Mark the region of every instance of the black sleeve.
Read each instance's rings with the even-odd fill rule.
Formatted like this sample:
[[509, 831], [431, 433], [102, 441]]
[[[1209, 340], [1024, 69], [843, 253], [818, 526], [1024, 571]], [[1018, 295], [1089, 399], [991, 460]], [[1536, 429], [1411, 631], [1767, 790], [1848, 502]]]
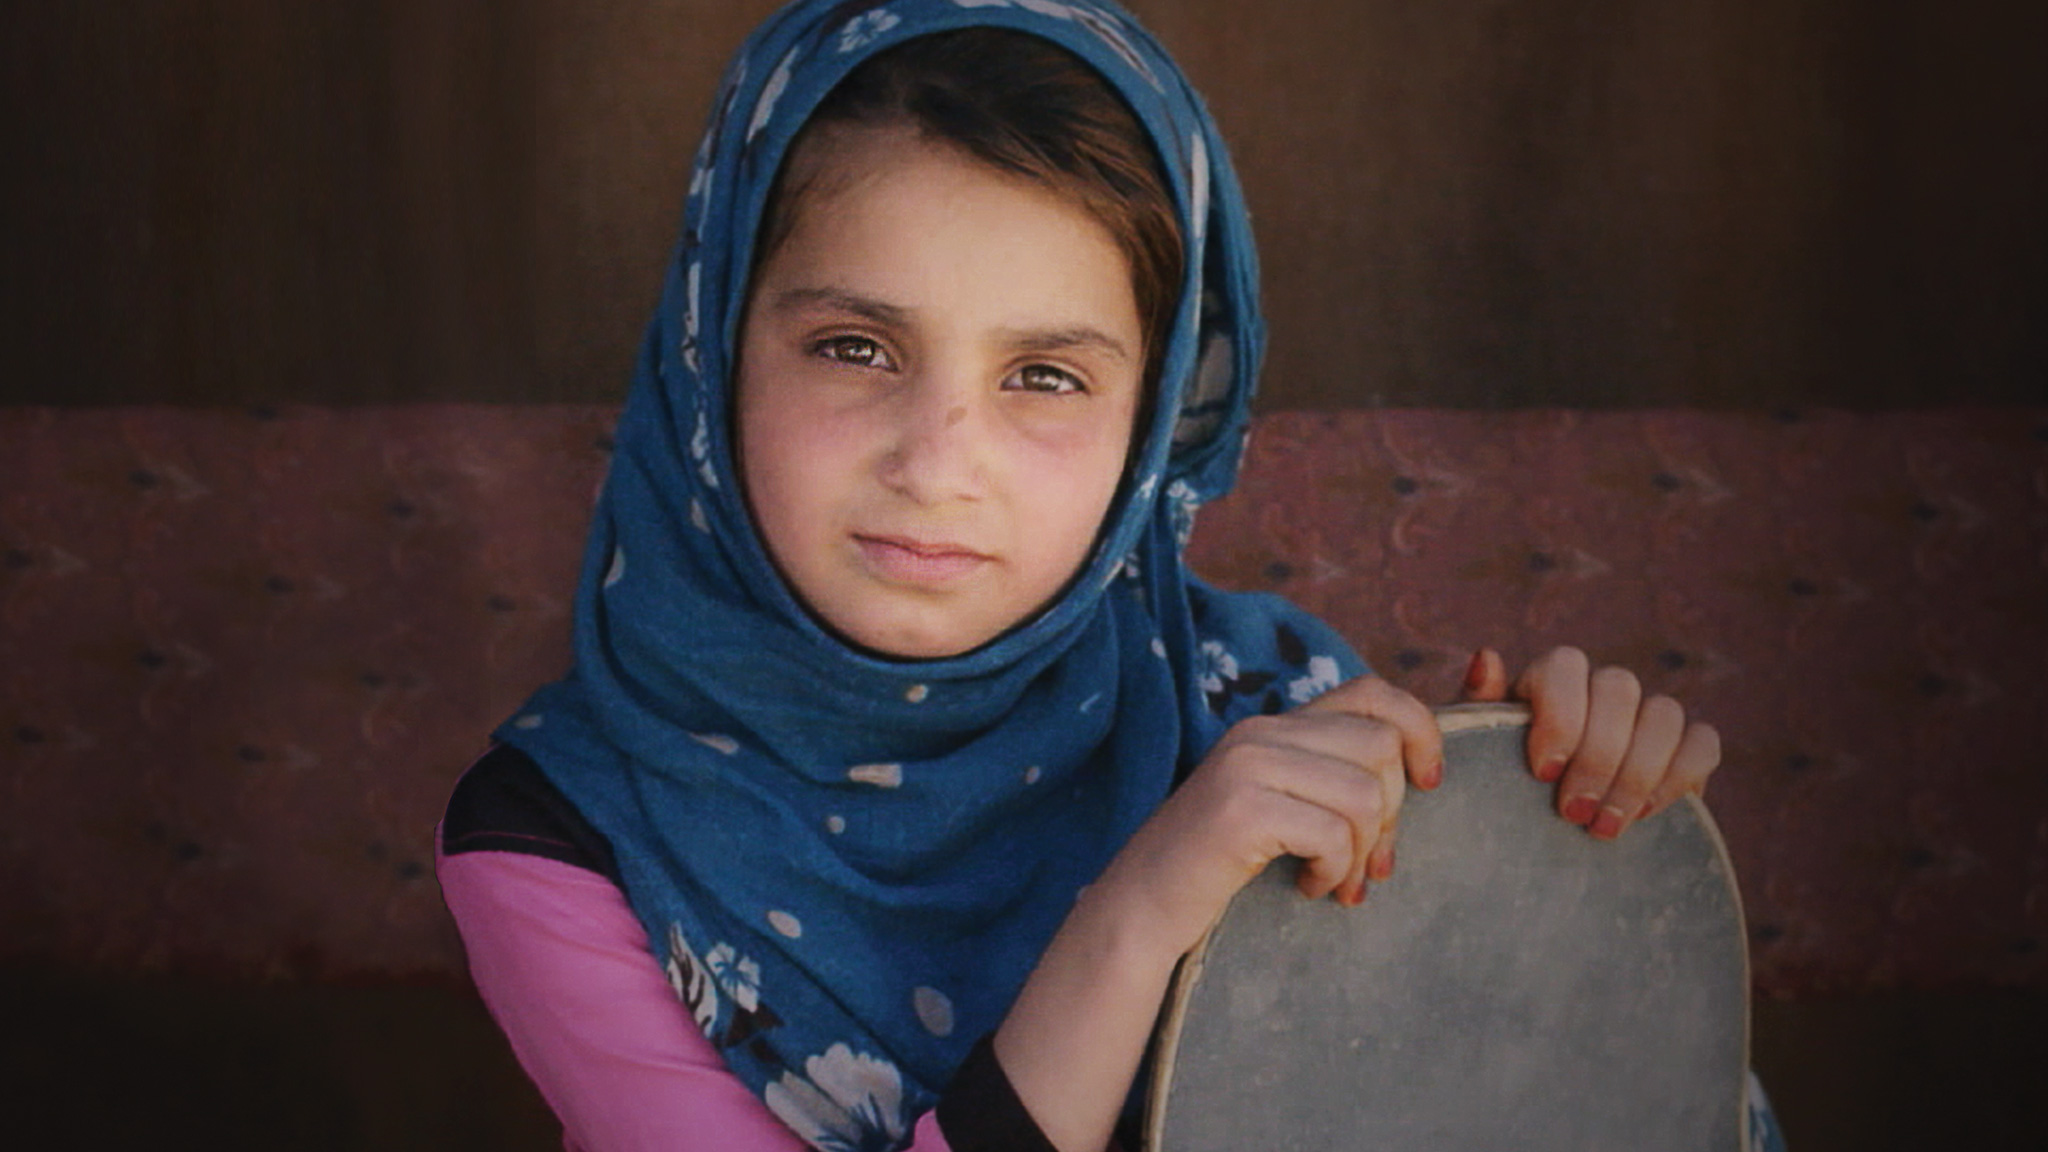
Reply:
[[[935, 1110], [938, 1124], [950, 1148], [957, 1152], [1057, 1152], [1019, 1098], [995, 1054], [991, 1034], [982, 1038], [968, 1054], [942, 1095]], [[1111, 1152], [1142, 1147], [1143, 1101], [1134, 1101], [1125, 1108], [1110, 1146]], [[1138, 1079], [1142, 1084], [1149, 1074], [1141, 1068]]]
[[506, 851], [543, 857], [591, 870], [618, 883], [619, 875], [611, 845], [556, 788], [527, 754], [509, 745], [498, 744], [483, 756], [460, 779], [449, 801], [442, 825], [442, 853], [449, 856], [475, 851]]
[[941, 1097], [936, 1109], [939, 1126], [953, 1152], [1057, 1152], [1022, 1103], [993, 1052], [992, 1036], [985, 1036], [972, 1048]]

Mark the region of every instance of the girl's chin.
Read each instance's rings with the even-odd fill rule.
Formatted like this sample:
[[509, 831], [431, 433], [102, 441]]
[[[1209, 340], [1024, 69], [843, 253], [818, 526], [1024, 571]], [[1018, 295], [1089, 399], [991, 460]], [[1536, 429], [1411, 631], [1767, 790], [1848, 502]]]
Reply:
[[905, 661], [935, 661], [964, 655], [987, 644], [1009, 631], [1009, 627], [997, 628], [966, 620], [953, 621], [924, 619], [866, 619], [854, 621], [834, 621], [828, 618], [823, 622], [843, 639], [868, 653], [885, 659]]
[[941, 638], [927, 638], [907, 639], [891, 636], [872, 642], [864, 641], [857, 637], [847, 637], [857, 646], [878, 657], [900, 661], [937, 661], [964, 655], [985, 644], [989, 638], [967, 643]]

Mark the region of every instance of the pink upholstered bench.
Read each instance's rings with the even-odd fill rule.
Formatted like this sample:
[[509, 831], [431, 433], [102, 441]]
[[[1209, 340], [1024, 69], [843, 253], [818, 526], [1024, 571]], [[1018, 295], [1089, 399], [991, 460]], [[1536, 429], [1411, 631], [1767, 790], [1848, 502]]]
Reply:
[[[1260, 420], [1240, 491], [1202, 516], [1196, 565], [1218, 583], [1279, 590], [1335, 622], [1388, 677], [1447, 700], [1472, 646], [1493, 642], [1517, 659], [1557, 641], [1630, 666], [1722, 727], [1730, 762], [1708, 797], [1734, 849], [1752, 925], [1756, 983], [1763, 993], [2048, 985], [2048, 412], [1962, 411], [1878, 415], [1381, 411], [1271, 414]], [[561, 669], [584, 520], [605, 463], [610, 408], [420, 406], [348, 410], [0, 409], [0, 870], [0, 950], [14, 957], [253, 975], [457, 975], [462, 961], [428, 871], [430, 832], [454, 776], [529, 689]]]

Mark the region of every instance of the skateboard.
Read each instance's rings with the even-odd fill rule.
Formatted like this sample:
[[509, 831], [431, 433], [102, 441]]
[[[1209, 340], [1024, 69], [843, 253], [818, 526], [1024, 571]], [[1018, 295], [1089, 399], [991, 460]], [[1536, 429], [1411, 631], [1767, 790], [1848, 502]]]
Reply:
[[1400, 820], [1399, 869], [1354, 910], [1298, 895], [1292, 860], [1279, 860], [1239, 894], [1177, 973], [1154, 1049], [1144, 1137], [1150, 1152], [1513, 1150], [1532, 1152], [1735, 1152], [1743, 1146], [1748, 1055], [1749, 975], [1743, 915], [1726, 849], [1705, 807], [1692, 796], [1604, 843], [1555, 816], [1554, 786], [1537, 782], [1525, 767], [1526, 708], [1488, 703], [1439, 710], [1446, 741], [1445, 781], [1434, 793], [1408, 792]]

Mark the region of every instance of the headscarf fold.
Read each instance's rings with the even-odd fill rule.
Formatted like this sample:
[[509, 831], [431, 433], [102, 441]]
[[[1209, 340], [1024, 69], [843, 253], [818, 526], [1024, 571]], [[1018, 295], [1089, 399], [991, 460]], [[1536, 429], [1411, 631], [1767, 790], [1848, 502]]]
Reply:
[[[1187, 573], [1181, 556], [1197, 505], [1229, 489], [1241, 455], [1263, 336], [1249, 223], [1225, 149], [1200, 101], [1170, 59], [1131, 17], [1105, 0], [800, 0], [766, 20], [726, 73], [691, 174], [682, 233], [615, 437], [615, 454], [593, 521], [576, 603], [574, 669], [537, 693], [497, 734], [529, 755], [614, 847], [627, 896], [682, 1001], [737, 1075], [816, 1148], [899, 1148], [975, 1040], [995, 1027], [1075, 898], [1233, 720], [1298, 704], [1363, 669], [1353, 652], [1320, 622], [1272, 596], [1216, 593]], [[756, 234], [779, 164], [814, 107], [859, 62], [910, 38], [967, 26], [1001, 26], [1040, 36], [1080, 56], [1130, 105], [1159, 154], [1186, 238], [1186, 272], [1148, 426], [1136, 430], [1129, 475], [1079, 576], [1045, 611], [973, 652], [934, 661], [889, 660], [853, 648], [816, 623], [768, 558], [739, 491], [730, 431], [733, 369]]]

